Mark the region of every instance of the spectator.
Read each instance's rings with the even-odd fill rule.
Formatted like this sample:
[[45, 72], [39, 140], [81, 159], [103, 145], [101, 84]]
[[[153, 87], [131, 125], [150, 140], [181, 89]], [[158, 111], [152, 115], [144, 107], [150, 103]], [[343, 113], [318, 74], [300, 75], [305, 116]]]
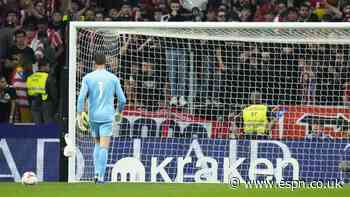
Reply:
[[261, 92], [263, 88], [263, 81], [266, 81], [261, 78], [263, 77], [261, 71], [262, 69], [259, 61], [257, 60], [262, 58], [258, 57], [262, 54], [261, 53], [259, 50], [257, 45], [253, 45], [255, 46], [250, 46], [250, 48], [248, 52], [248, 61], [249, 63], [245, 65], [246, 67], [245, 69], [247, 70], [245, 74], [245, 82], [247, 87], [248, 85], [248, 92], [250, 92], [253, 90], [260, 89]]
[[253, 14], [251, 15], [254, 15], [256, 11], [256, 7], [257, 3], [256, 0], [240, 0], [236, 1], [233, 5], [232, 10], [239, 15], [241, 15], [241, 11], [245, 9], [249, 9]]
[[[230, 99], [231, 90], [228, 83], [233, 80], [230, 78], [232, 74], [230, 69], [233, 67], [236, 60], [235, 58], [238, 54], [236, 52], [237, 50], [235, 42], [224, 41], [226, 42], [213, 42], [214, 50], [214, 61], [211, 63], [214, 63], [210, 70], [209, 79], [210, 81], [209, 90], [211, 93], [210, 103], [214, 105], [218, 105], [224, 103], [228, 103]], [[224, 108], [220, 111], [226, 111]]]
[[188, 103], [185, 99], [186, 76], [187, 71], [186, 58], [186, 41], [183, 39], [168, 38], [170, 39], [166, 39], [166, 46], [168, 46], [166, 50], [166, 66], [168, 75], [170, 79], [171, 99], [169, 103], [172, 106], [178, 106], [183, 107]]
[[[6, 70], [5, 69], [5, 74], [7, 74], [7, 77], [10, 78], [10, 76], [16, 68], [17, 66], [23, 66], [25, 76], [31, 73], [32, 71], [32, 67], [35, 62], [35, 58], [33, 50], [27, 46], [26, 41], [26, 33], [22, 30], [18, 30], [14, 33], [15, 37], [15, 45], [9, 49], [5, 66]], [[22, 63], [21, 65], [17, 64]]]
[[40, 60], [46, 59], [49, 63], [51, 67], [52, 70], [54, 70], [57, 65], [57, 63], [55, 57], [55, 51], [53, 47], [50, 44], [48, 40], [47, 34], [44, 32], [38, 32], [38, 39], [32, 41], [31, 46], [31, 47], [34, 51], [36, 58], [37, 61], [42, 61]]
[[[254, 140], [261, 139], [269, 139], [271, 136], [271, 132], [276, 120], [274, 116], [273, 111], [269, 106], [263, 103], [262, 97], [261, 93], [253, 92], [250, 97], [250, 104], [246, 107], [243, 108], [242, 112], [241, 112], [233, 118], [233, 126], [232, 130], [236, 133], [236, 137], [242, 137], [245, 139], [250, 139]], [[243, 128], [243, 134], [240, 134], [238, 128]]]
[[22, 65], [23, 65], [23, 58], [19, 55], [19, 60], [16, 62], [18, 62], [11, 79], [12, 85], [14, 89], [15, 87], [17, 97], [16, 98], [16, 113], [18, 114], [17, 119], [19, 122], [23, 123], [27, 123], [32, 121], [32, 118], [29, 107], [29, 102], [27, 94], [27, 87], [25, 82], [27, 77], [28, 73], [25, 72]]
[[134, 21], [146, 21], [149, 20], [144, 17], [144, 13], [142, 13], [139, 7], [134, 7], [132, 12], [133, 20]]
[[[16, 12], [14, 11], [9, 11], [6, 15], [6, 20], [3, 22], [5, 23], [3, 27], [1, 28], [0, 29], [0, 73], [3, 73], [5, 76], [5, 74], [2, 68], [4, 66], [6, 57], [9, 52], [8, 50], [9, 50], [13, 43], [12, 42], [13, 38], [13, 34], [17, 27], [18, 22], [18, 18]], [[7, 75], [6, 77], [8, 79], [9, 79]]]
[[14, 122], [15, 114], [15, 104], [16, 94], [15, 89], [8, 85], [8, 84], [5, 77], [4, 76], [0, 76], [0, 119], [0, 123], [6, 123], [4, 122], [12, 123]]
[[50, 28], [59, 33], [61, 37], [65, 34], [64, 33], [65, 25], [63, 21], [63, 17], [61, 13], [62, 12], [57, 11], [53, 13], [50, 25]]
[[227, 14], [225, 10], [219, 10], [217, 13], [216, 21], [221, 22], [227, 22], [228, 20]]
[[46, 15], [45, 5], [43, 1], [36, 1], [34, 5], [34, 9], [33, 12], [34, 16], [35, 16], [39, 19], [45, 17]]
[[333, 46], [339, 48], [333, 53], [327, 50], [324, 54], [332, 54], [332, 58], [329, 59], [325, 65], [320, 67], [318, 70], [322, 75], [322, 79], [320, 87], [321, 87], [323, 91], [319, 99], [321, 102], [318, 104], [333, 105], [340, 105], [342, 96], [342, 87], [343, 83], [348, 77], [349, 68], [348, 70], [349, 65], [345, 57], [345, 49], [341, 46]]
[[302, 22], [318, 22], [319, 20], [318, 16], [315, 14], [314, 14], [310, 5], [306, 3], [303, 3], [299, 8], [299, 21]]
[[255, 13], [255, 21], [259, 22], [262, 21], [274, 21], [269, 19], [267, 20], [265, 16], [269, 15], [271, 17], [270, 15], [273, 15], [274, 17], [274, 10], [277, 5], [276, 6], [277, 2], [276, 1], [264, 0], [260, 2], [260, 3], [257, 7], [257, 9]]
[[49, 123], [53, 121], [54, 113], [54, 106], [57, 106], [58, 101], [57, 98], [57, 93], [56, 82], [54, 78], [50, 76], [49, 71], [50, 68], [48, 63], [44, 60], [39, 61], [39, 71], [34, 73], [28, 77], [27, 81], [28, 93], [30, 97], [30, 101], [31, 111], [33, 116], [33, 120], [36, 124]]
[[[170, 78], [171, 99], [169, 103], [172, 106], [177, 106], [184, 107], [187, 103], [185, 96], [185, 89], [187, 68], [186, 63], [186, 45], [187, 41], [183, 39], [165, 38], [165, 45], [168, 46], [166, 50], [166, 66], [167, 72]], [[170, 2], [170, 12], [171, 12], [168, 16], [168, 21], [184, 21], [185, 19], [180, 13], [181, 8], [179, 3], [175, 0]]]
[[206, 17], [206, 21], [211, 22], [217, 21], [217, 14], [215, 9], [210, 8], [207, 10]]
[[343, 13], [338, 8], [333, 5], [329, 3], [325, 0], [324, 2], [323, 0], [324, 7], [326, 8], [324, 14], [321, 10], [321, 13], [317, 7], [316, 8], [314, 13], [322, 20], [320, 21], [328, 21], [333, 22], [338, 21], [342, 21], [342, 17]]
[[261, 50], [259, 53], [259, 59], [260, 57], [259, 66], [259, 70], [257, 78], [259, 86], [260, 84], [262, 88], [261, 92], [265, 95], [266, 95], [267, 99], [273, 102], [274, 102], [274, 95], [273, 90], [271, 91], [272, 86], [273, 88], [273, 84], [271, 84], [272, 80], [271, 81], [272, 75], [275, 65], [271, 65], [271, 61], [273, 61], [271, 58], [272, 55], [270, 47], [272, 44], [270, 45], [263, 45]]
[[16, 100], [17, 111], [19, 115], [18, 119], [21, 122], [31, 122], [31, 117], [29, 109], [29, 104], [26, 92], [26, 88], [25, 81], [28, 75], [32, 73], [34, 63], [36, 62], [34, 52], [32, 49], [27, 46], [26, 41], [26, 33], [22, 30], [18, 30], [14, 33], [15, 35], [15, 45], [9, 49], [9, 51], [6, 62], [5, 67], [6, 65], [6, 70], [5, 75], [6, 73], [12, 85], [16, 90], [17, 97]]
[[38, 42], [38, 36], [39, 32], [44, 32], [47, 36], [48, 41], [51, 46], [51, 47], [55, 49], [55, 60], [56, 60], [62, 55], [64, 48], [62, 39], [59, 33], [54, 30], [55, 29], [48, 28], [48, 23], [47, 19], [39, 19], [37, 23], [37, 31], [33, 32], [32, 36], [30, 37], [28, 37], [28, 41], [31, 47], [33, 44]]
[[95, 17], [95, 21], [104, 21], [104, 13], [100, 11], [98, 12], [96, 12]]
[[32, 38], [34, 38], [36, 35], [37, 29], [36, 24], [29, 22], [31, 23], [26, 24], [23, 28], [22, 30], [25, 32], [26, 36], [26, 43], [29, 48], [31, 46], [31, 42]]
[[298, 12], [296, 8], [292, 7], [291, 7], [287, 9], [285, 14], [287, 15], [284, 18], [284, 22], [297, 22], [299, 18]]
[[280, 50], [276, 50], [274, 55], [276, 59], [275, 60], [274, 70], [275, 82], [276, 91], [278, 96], [276, 98], [279, 104], [283, 104], [294, 105], [302, 100], [300, 97], [300, 68], [297, 61], [298, 56], [297, 55], [299, 47], [296, 50], [295, 45], [288, 45], [290, 44], [285, 45], [276, 45], [280, 47]]
[[124, 4], [123, 4], [120, 10], [117, 15], [118, 16], [113, 19], [113, 20], [118, 21], [132, 21], [132, 13], [130, 4], [126, 3]]
[[68, 15], [72, 16], [72, 20], [75, 21], [84, 20], [84, 16], [83, 15], [90, 6], [90, 0], [87, 0], [84, 7], [80, 6], [80, 4], [76, 1], [68, 1], [68, 7], [66, 13]]
[[194, 101], [199, 103], [199, 105], [206, 102], [207, 99], [208, 103], [209, 103], [208, 93], [209, 81], [209, 69], [214, 63], [214, 52], [212, 42], [207, 40], [193, 40], [192, 43], [193, 55], [195, 59], [193, 61], [197, 75], [196, 80], [197, 78], [195, 89], [196, 93], [194, 94], [198, 97]]
[[203, 21], [203, 14], [200, 10], [200, 9], [196, 7], [192, 9], [192, 21], [199, 22]]
[[108, 16], [112, 18], [113, 21], [116, 21], [118, 16], [118, 10], [114, 8], [110, 9], [108, 12]]
[[350, 21], [350, 3], [343, 6], [343, 12], [342, 10], [343, 15], [342, 17], [344, 22]]
[[90, 8], [91, 9], [86, 10], [84, 14], [84, 21], [95, 21], [95, 11], [94, 10]]
[[277, 7], [275, 9], [277, 13], [274, 19], [274, 22], [281, 22], [285, 20], [284, 17], [284, 15], [287, 10], [287, 4], [285, 2], [281, 1], [277, 4]]
[[250, 90], [249, 91], [250, 84], [245, 81], [247, 81], [246, 77], [249, 76], [250, 71], [249, 69], [249, 65], [250, 55], [249, 48], [244, 46], [244, 44], [241, 45], [239, 49], [240, 52], [236, 55], [239, 57], [237, 68], [237, 72], [238, 74], [236, 81], [236, 92], [239, 92], [236, 96], [236, 102], [234, 103], [241, 104], [246, 104], [246, 98], [248, 98], [248, 94]]
[[240, 21], [243, 22], [249, 22], [253, 21], [253, 13], [251, 9], [252, 8], [247, 7], [245, 8], [243, 8], [240, 13], [239, 16]]
[[[243, 78], [244, 82], [243, 82], [247, 89], [244, 91], [249, 93], [253, 90], [259, 90], [260, 92], [268, 97], [271, 92], [271, 87], [268, 86], [269, 78], [272, 77], [273, 70], [276, 65], [269, 65], [269, 52], [266, 52], [267, 48], [259, 44], [259, 45], [252, 46], [249, 50], [246, 55], [248, 59], [248, 63], [244, 64], [243, 71], [239, 71], [244, 74]], [[247, 93], [243, 98], [247, 98]]]
[[161, 77], [161, 69], [151, 62], [152, 60], [148, 58], [145, 58], [142, 62], [140, 71], [137, 76], [137, 86], [138, 90], [136, 91], [138, 96], [137, 96], [143, 109], [147, 110], [148, 111], [158, 111], [160, 106], [163, 96], [162, 90], [163, 92]]
[[177, 0], [172, 0], [170, 3], [170, 11], [168, 16], [169, 16], [168, 20], [166, 21], [185, 21], [186, 19], [183, 15], [181, 6]]
[[139, 45], [138, 41], [140, 41], [137, 37], [136, 35], [129, 35], [123, 34], [119, 37], [122, 43], [122, 47], [123, 46], [120, 51], [120, 67], [118, 67], [118, 76], [121, 80], [121, 84], [123, 85], [127, 99], [127, 106], [132, 107], [134, 107], [139, 106], [138, 105], [136, 97], [136, 84], [137, 68], [137, 64], [138, 58], [136, 58], [137, 56], [137, 48]]
[[168, 7], [166, 3], [165, 4], [165, 0], [160, 0], [160, 2], [158, 6], [157, 7], [157, 8], [162, 10], [163, 13], [167, 13], [168, 11]]
[[305, 104], [315, 104], [316, 90], [316, 75], [314, 69], [315, 67], [312, 66], [312, 61], [309, 60], [299, 59], [299, 64], [302, 71], [301, 74], [301, 81], [303, 93], [303, 100]]
[[161, 10], [159, 9], [155, 9], [157, 10], [154, 10], [152, 21], [160, 22], [162, 20], [162, 16], [163, 14]]
[[326, 95], [326, 103], [323, 104], [330, 105], [339, 105], [339, 99], [341, 96], [342, 89], [341, 86], [341, 74], [339, 68], [335, 65], [331, 63], [328, 63], [325, 74], [327, 77], [324, 81], [326, 82], [324, 86], [325, 87], [327, 92]]
[[232, 90], [231, 81], [232, 73], [230, 68], [235, 64], [234, 62], [236, 59], [237, 54], [235, 53], [237, 50], [236, 43], [227, 41], [207, 41], [201, 40], [197, 42], [196, 41], [194, 47], [195, 51], [194, 56], [198, 62], [195, 66], [198, 73], [197, 78], [197, 86], [196, 96], [198, 96], [197, 100], [201, 105], [205, 104], [205, 111], [201, 111], [201, 114], [209, 118], [217, 117], [219, 115], [225, 114], [227, 111], [223, 104], [229, 103], [231, 99]]
[[11, 10], [7, 12], [6, 19], [4, 25], [4, 27], [10, 27], [14, 28], [18, 26], [19, 24], [18, 15], [17, 17], [17, 12], [13, 10]]
[[25, 1], [22, 3], [23, 9], [21, 12], [23, 13], [23, 15], [26, 19], [31, 18], [37, 19], [35, 20], [41, 19], [46, 17], [46, 13], [45, 6], [43, 1], [36, 1], [34, 4], [32, 0], [27, 0], [29, 1]]

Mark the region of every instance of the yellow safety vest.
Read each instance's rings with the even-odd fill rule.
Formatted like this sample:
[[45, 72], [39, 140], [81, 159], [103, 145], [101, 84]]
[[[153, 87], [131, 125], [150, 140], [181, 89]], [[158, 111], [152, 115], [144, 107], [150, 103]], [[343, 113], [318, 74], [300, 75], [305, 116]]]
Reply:
[[243, 110], [244, 132], [247, 133], [252, 133], [256, 132], [258, 134], [265, 134], [266, 130], [266, 127], [268, 123], [268, 119], [267, 115], [268, 105], [259, 104], [257, 105], [251, 105], [247, 107]]
[[41, 95], [42, 99], [42, 101], [46, 101], [48, 97], [46, 90], [46, 82], [48, 77], [48, 73], [42, 72], [39, 71], [34, 73], [28, 77], [26, 82], [29, 96], [37, 96]]

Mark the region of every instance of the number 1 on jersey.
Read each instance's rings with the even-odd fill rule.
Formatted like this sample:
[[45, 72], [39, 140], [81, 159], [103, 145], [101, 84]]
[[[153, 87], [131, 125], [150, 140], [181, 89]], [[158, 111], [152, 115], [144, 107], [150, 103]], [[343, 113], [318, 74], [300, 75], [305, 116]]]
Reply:
[[103, 82], [98, 82], [99, 88], [100, 94], [99, 92], [99, 97], [97, 98], [101, 99], [103, 94], [104, 89]]

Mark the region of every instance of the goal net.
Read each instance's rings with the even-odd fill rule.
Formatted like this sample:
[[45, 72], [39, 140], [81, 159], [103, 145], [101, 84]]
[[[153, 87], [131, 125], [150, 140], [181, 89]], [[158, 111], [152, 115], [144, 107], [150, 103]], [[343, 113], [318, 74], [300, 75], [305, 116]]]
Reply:
[[112, 182], [202, 182], [227, 183], [234, 179], [244, 182], [255, 180], [269, 180], [278, 182], [284, 180], [322, 181], [349, 180], [350, 148], [349, 134], [350, 108], [350, 64], [350, 24], [308, 23], [152, 23], [87, 23], [73, 22], [70, 26], [70, 48], [69, 132], [77, 148], [75, 157], [69, 159], [69, 181], [91, 181], [93, 177], [93, 140], [89, 132], [80, 132], [76, 127], [76, 101], [81, 85], [82, 78], [94, 69], [94, 54], [100, 52], [107, 56], [107, 69], [117, 75], [121, 81], [127, 100], [123, 121], [114, 127], [108, 155], [108, 164], [105, 179]]

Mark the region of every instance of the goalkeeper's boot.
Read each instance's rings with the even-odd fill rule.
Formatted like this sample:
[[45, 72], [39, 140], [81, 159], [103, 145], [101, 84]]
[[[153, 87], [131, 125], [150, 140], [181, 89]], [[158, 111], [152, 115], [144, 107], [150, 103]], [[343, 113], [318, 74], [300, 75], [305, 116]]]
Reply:
[[94, 182], [96, 185], [99, 180], [98, 176], [99, 178], [98, 174], [95, 174], [94, 181]]
[[98, 184], [105, 184], [106, 182], [102, 180], [99, 180], [95, 183]]

